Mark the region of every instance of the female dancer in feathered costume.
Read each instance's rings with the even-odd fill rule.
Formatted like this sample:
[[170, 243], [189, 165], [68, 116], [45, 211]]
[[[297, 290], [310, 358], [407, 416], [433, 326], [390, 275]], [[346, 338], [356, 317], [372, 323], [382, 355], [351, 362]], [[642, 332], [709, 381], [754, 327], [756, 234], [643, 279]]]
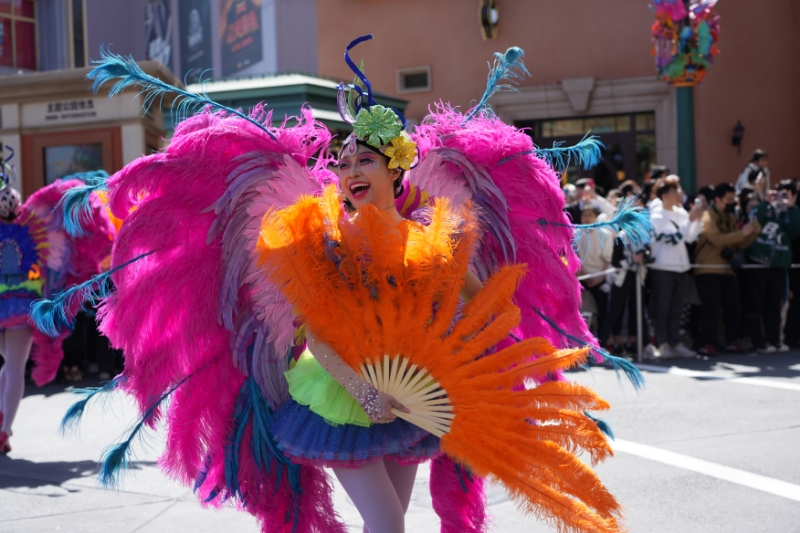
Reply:
[[[165, 417], [168, 435], [161, 465], [168, 474], [194, 487], [202, 503], [217, 506], [230, 498], [260, 519], [264, 531], [345, 532], [332, 509], [329, 481], [320, 466], [333, 466], [372, 531], [400, 531], [416, 464], [433, 457], [432, 493], [444, 532], [485, 532], [482, 476], [502, 481], [523, 507], [570, 531], [618, 531], [619, 506], [572, 451], [587, 450], [594, 461], [611, 453], [595, 419], [583, 411], [608, 406], [588, 389], [554, 379], [568, 366], [602, 359], [598, 348], [557, 351], [553, 348], [594, 344], [579, 314], [578, 263], [570, 245], [575, 231], [565, 216], [557, 177], [547, 163], [598, 149], [590, 139], [577, 150], [537, 150], [528, 136], [496, 119], [484, 106], [500, 80], [524, 71], [521, 49], [497, 57], [484, 98], [466, 115], [443, 105], [412, 135], [405, 133], [403, 115], [375, 104], [368, 81], [345, 54], [359, 80], [340, 91], [340, 112], [355, 129], [339, 156], [338, 176], [328, 171], [330, 134], [304, 109], [294, 126], [270, 127], [271, 115], [260, 107], [247, 115], [169, 86], [144, 74], [132, 60], [107, 54], [91, 75], [98, 85], [118, 77], [112, 95], [131, 85], [140, 86], [150, 102], [168, 90], [178, 93], [180, 112], [196, 104], [213, 108], [181, 121], [167, 150], [133, 162], [107, 182], [110, 209], [124, 223], [115, 242], [111, 271], [60, 296], [63, 302], [78, 300], [111, 277], [116, 288], [101, 301], [102, 329], [126, 355], [126, 370], [105, 389], [121, 388], [136, 398], [143, 416], [128, 438], [108, 451], [100, 478], [112, 484], [138, 432]], [[70, 322], [70, 313], [45, 300], [32, 313], [44, 327]], [[635, 211], [623, 210], [615, 220], [593, 229], [632, 227], [631, 235], [646, 235]], [[438, 388], [407, 407], [392, 394], [420, 386]], [[76, 420], [95, 390], [69, 411], [64, 423]], [[636, 379], [641, 377], [623, 361], [610, 359]], [[384, 383], [367, 380], [386, 369]], [[331, 188], [338, 182], [346, 209]], [[472, 300], [460, 306], [459, 293]]]
[[7, 453], [12, 450], [8, 440], [12, 433], [12, 427], [24, 390], [26, 361], [31, 353], [36, 365], [31, 376], [39, 387], [54, 379], [63, 357], [62, 342], [71, 332], [67, 327], [55, 332], [55, 339], [30, 326], [29, 311], [32, 303], [43, 296], [48, 297], [69, 285], [89, 278], [99, 272], [100, 262], [110, 254], [114, 231], [98, 199], [94, 198], [87, 207], [94, 213], [93, 221], [81, 236], [66, 234], [59, 224], [60, 219], [51, 213], [67, 190], [84, 184], [79, 179], [62, 179], [36, 192], [21, 206], [21, 195], [11, 186], [14, 180], [14, 168], [4, 160], [0, 166], [0, 349], [4, 362], [0, 375], [0, 453]]

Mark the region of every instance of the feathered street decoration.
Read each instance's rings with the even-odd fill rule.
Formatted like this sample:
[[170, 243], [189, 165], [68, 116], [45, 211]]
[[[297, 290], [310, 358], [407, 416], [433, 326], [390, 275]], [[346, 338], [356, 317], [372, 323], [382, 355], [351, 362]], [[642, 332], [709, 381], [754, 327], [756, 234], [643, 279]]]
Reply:
[[717, 0], [702, 0], [692, 4], [684, 0], [654, 0], [656, 20], [652, 26], [653, 50], [659, 74], [663, 79], [679, 87], [691, 87], [701, 82], [712, 65], [714, 56], [720, 53], [717, 43], [720, 32], [720, 18], [714, 10]]

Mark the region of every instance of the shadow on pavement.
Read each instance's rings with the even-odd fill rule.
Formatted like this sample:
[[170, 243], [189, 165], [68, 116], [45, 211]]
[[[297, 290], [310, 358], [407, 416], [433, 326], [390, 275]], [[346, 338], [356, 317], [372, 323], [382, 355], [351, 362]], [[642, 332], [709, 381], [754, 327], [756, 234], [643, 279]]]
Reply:
[[[716, 356], [691, 359], [673, 359], [663, 363], [645, 362], [649, 365], [666, 367], [679, 367], [684, 369], [714, 373], [722, 373], [731, 374], [731, 377], [755, 377], [796, 378], [800, 377], [800, 352], [793, 350], [792, 352], [776, 354], [759, 354], [755, 353], [741, 354], [723, 354]], [[708, 378], [698, 377], [693, 378], [699, 380], [719, 378], [709, 376]]]
[[42, 387], [37, 387], [32, 381], [28, 380], [26, 382], [24, 397], [39, 396], [50, 397], [58, 394], [71, 392], [74, 388], [79, 388], [96, 387], [104, 385], [106, 381], [100, 381], [94, 376], [88, 376], [80, 382], [74, 383], [61, 382], [55, 381]]
[[[5, 456], [0, 456], [0, 489], [27, 488], [34, 488], [52, 485], [61, 485], [67, 482], [78, 479], [97, 476], [101, 468], [96, 461], [54, 462], [35, 462], [23, 459], [15, 459]], [[154, 466], [155, 462], [141, 461], [143, 462], [133, 462], [128, 466], [132, 470], [140, 470], [144, 466]]]

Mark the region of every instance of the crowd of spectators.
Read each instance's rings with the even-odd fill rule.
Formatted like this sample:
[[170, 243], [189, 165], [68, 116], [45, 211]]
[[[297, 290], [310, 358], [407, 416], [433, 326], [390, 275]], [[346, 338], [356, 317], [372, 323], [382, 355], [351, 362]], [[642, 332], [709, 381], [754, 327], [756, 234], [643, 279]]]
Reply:
[[[779, 181], [773, 186], [770, 180], [768, 154], [758, 149], [736, 182], [703, 187], [696, 196], [688, 196], [682, 188], [680, 178], [661, 165], [652, 168], [644, 184], [629, 180], [609, 192], [598, 190], [590, 178], [565, 186], [566, 211], [575, 223], [587, 224], [612, 218], [621, 200], [646, 208], [653, 227], [651, 244], [640, 251], [625, 246], [625, 236], [596, 232], [578, 242], [578, 254], [583, 264], [579, 274], [584, 290], [584, 313], [602, 345], [614, 353], [632, 355], [637, 353], [637, 327], [642, 324], [644, 358], [652, 360], [714, 356], [721, 352], [784, 352], [800, 344], [800, 268], [791, 268], [800, 265], [800, 210], [796, 205], [798, 182], [792, 178]], [[637, 292], [642, 293], [642, 315], [637, 317]]]

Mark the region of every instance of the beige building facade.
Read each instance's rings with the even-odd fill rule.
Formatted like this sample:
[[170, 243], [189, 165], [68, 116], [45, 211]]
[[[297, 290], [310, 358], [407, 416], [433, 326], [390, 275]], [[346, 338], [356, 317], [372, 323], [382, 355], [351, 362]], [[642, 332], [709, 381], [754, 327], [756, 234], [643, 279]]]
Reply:
[[[486, 83], [487, 61], [510, 46], [522, 47], [531, 76], [519, 84], [519, 92], [497, 94], [490, 103], [500, 118], [528, 128], [536, 142], [545, 146], [556, 140], [575, 141], [590, 127], [608, 146], [601, 178], [611, 186], [625, 178], [641, 179], [651, 163], [665, 164], [675, 171], [678, 167], [678, 112], [675, 88], [656, 78], [650, 31], [654, 18], [646, 0], [560, 0], [554, 3], [523, 0], [496, 0], [498, 17], [496, 38], [484, 41], [479, 22], [480, 0], [405, 0], [399, 3], [379, 0], [321, 0], [317, 2], [319, 73], [343, 79], [353, 78], [342, 58], [344, 47], [356, 36], [372, 33], [376, 39], [358, 46], [352, 58], [363, 59], [375, 90], [409, 100], [408, 117], [417, 122], [426, 114], [428, 104], [441, 100], [466, 109], [482, 95]], [[793, 158], [800, 143], [800, 39], [800, 3], [796, 0], [719, 0], [722, 31], [719, 46], [722, 51], [702, 85], [694, 90], [697, 169], [697, 186], [735, 181], [756, 147], [769, 151], [773, 180], [800, 176]], [[740, 120], [745, 129], [740, 153], [732, 144], [733, 130]]]
[[[81, 68], [0, 77], [0, 136], [4, 159], [14, 154], [12, 162], [19, 178], [14, 185], [26, 197], [45, 185], [69, 174], [101, 169], [111, 174], [121, 169], [124, 165], [145, 154], [151, 153], [163, 147], [165, 134], [163, 117], [158, 105], [152, 106], [146, 113], [142, 112], [142, 96], [133, 88], [110, 100], [107, 92], [112, 84], [107, 84], [96, 95], [91, 92], [91, 82], [85, 78], [90, 68]], [[162, 63], [147, 61], [139, 63], [145, 72], [173, 84], [180, 85], [180, 81]]]

